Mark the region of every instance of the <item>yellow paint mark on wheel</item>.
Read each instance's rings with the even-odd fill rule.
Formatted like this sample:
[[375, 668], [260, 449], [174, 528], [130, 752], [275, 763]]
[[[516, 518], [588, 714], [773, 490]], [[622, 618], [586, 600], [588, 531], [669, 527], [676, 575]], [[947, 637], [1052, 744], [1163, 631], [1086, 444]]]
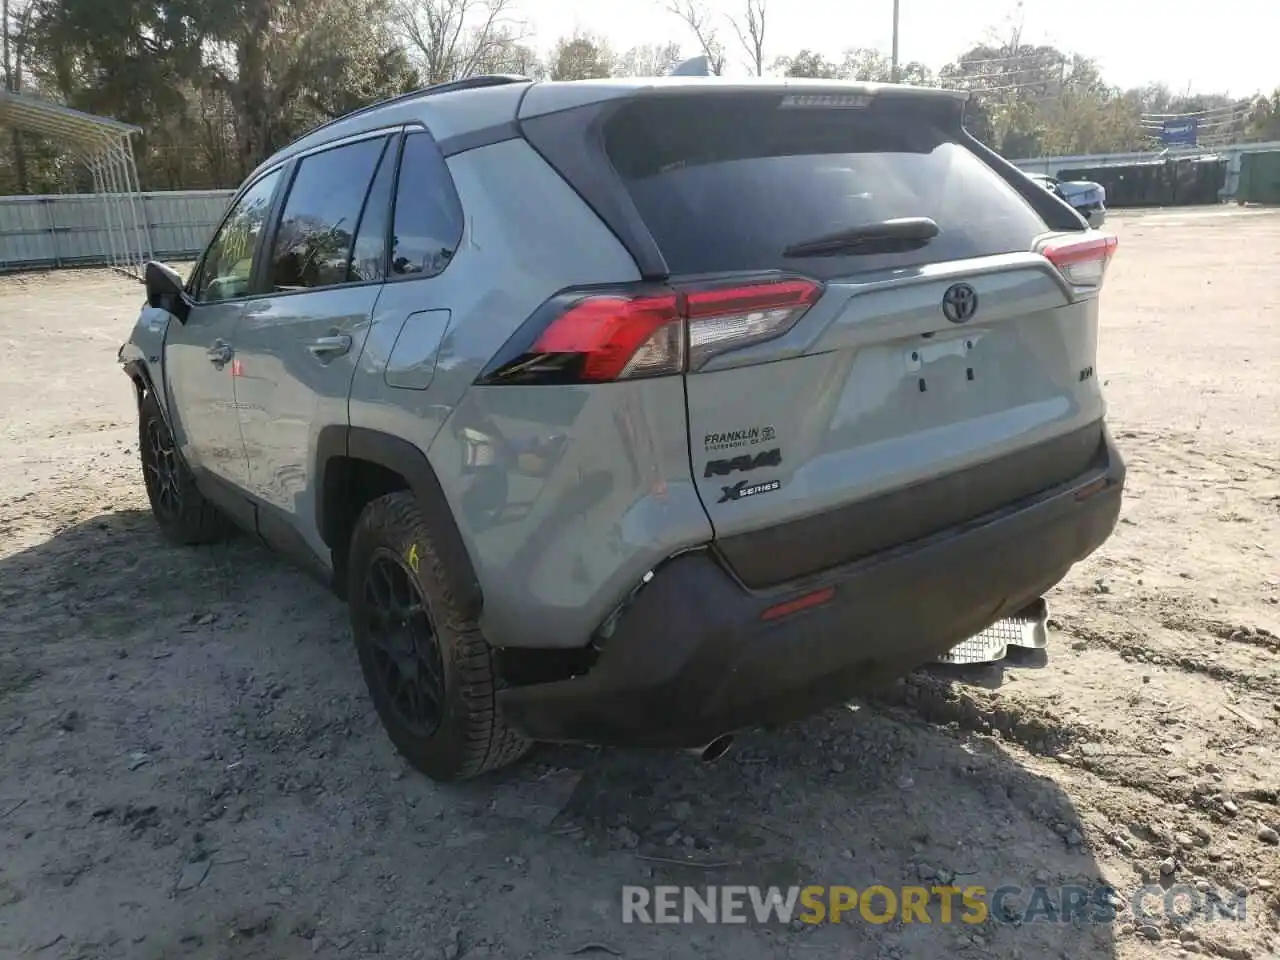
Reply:
[[419, 570], [419, 558], [416, 543], [411, 545], [407, 553], [406, 558], [408, 565], [416, 574]]

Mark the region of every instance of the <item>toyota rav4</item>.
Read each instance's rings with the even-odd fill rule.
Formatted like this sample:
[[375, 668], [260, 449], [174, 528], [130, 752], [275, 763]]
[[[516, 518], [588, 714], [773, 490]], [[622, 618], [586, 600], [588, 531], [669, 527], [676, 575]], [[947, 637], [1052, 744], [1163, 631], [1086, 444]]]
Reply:
[[1112, 533], [1120, 506], [1125, 468], [1107, 432], [1095, 359], [1100, 289], [1117, 242], [965, 132], [963, 92], [839, 82], [677, 78], [542, 83], [504, 75], [444, 84], [365, 108], [313, 131], [264, 162], [243, 185], [188, 280], [158, 262], [146, 266], [146, 305], [119, 357], [138, 394], [143, 478], [160, 530], [180, 544], [207, 543], [237, 525], [314, 572], [348, 601], [359, 665], [388, 736], [413, 765], [436, 779], [464, 778], [515, 760], [533, 740], [701, 748], [743, 727], [797, 720], [944, 655], [959, 643], [1028, 608]]

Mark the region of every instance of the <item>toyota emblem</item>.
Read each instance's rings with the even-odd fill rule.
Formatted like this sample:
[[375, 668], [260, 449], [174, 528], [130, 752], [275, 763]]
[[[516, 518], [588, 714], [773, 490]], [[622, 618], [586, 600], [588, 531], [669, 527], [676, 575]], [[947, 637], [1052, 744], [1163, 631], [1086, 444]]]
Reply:
[[971, 285], [964, 283], [957, 283], [947, 289], [942, 300], [942, 306], [944, 314], [949, 321], [957, 324], [966, 322], [975, 315], [978, 305], [978, 294]]

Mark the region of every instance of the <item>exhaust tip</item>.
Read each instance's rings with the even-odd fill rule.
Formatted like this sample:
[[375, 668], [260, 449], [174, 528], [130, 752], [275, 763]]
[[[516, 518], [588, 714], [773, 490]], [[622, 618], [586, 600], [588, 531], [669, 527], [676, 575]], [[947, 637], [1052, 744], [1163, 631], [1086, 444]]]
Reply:
[[713, 740], [704, 746], [686, 751], [704, 762], [713, 762], [721, 758], [729, 751], [733, 744], [734, 738], [732, 734], [726, 734]]

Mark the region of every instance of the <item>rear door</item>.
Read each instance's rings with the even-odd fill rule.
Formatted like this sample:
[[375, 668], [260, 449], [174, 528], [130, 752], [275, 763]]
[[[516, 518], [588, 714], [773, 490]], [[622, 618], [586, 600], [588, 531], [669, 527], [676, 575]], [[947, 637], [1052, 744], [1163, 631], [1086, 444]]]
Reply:
[[[1097, 300], [1074, 292], [1035, 246], [1051, 228], [1026, 193], [995, 170], [961, 131], [959, 103], [942, 95], [884, 98], [854, 91], [798, 94], [782, 89], [688, 89], [635, 94], [602, 124], [604, 152], [674, 284], [696, 289], [760, 277], [814, 286], [813, 302], [790, 327], [751, 342], [740, 334], [773, 322], [767, 309], [745, 310], [704, 332], [691, 320], [687, 395], [691, 470], [722, 551], [748, 586], [768, 586], [949, 527], [1082, 473], [1097, 451], [1103, 405], [1093, 375]], [[924, 242], [850, 245], [809, 253], [788, 250], [809, 241], [901, 218], [927, 218], [937, 224], [937, 235]]]

